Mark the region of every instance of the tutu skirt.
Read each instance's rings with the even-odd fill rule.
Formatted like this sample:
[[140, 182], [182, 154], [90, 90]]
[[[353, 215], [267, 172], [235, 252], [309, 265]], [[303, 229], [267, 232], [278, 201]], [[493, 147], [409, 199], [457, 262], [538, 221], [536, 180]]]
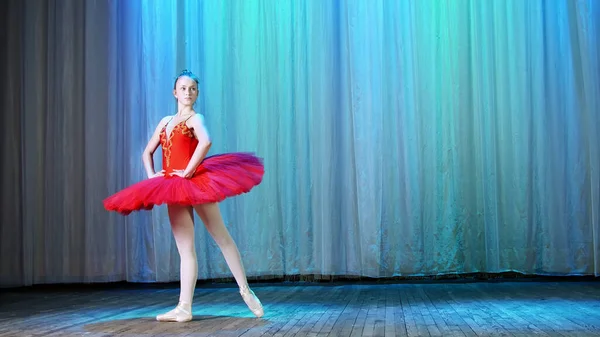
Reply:
[[189, 205], [189, 206], [207, 203], [218, 202], [230, 197], [246, 193], [261, 182], [264, 174], [264, 167], [261, 159], [249, 153], [229, 153], [206, 157], [198, 167], [192, 178], [184, 178], [177, 176], [170, 176], [168, 172], [163, 176], [147, 179], [134, 184], [110, 196], [103, 201], [105, 209], [127, 215], [134, 211], [145, 210], [150, 210], [156, 205], [166, 204]]

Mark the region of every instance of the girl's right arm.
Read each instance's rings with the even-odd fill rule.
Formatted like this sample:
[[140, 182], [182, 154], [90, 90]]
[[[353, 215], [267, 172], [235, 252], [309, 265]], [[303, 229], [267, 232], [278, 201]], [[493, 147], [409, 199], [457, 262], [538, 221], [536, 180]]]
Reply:
[[159, 123], [148, 143], [143, 153], [142, 158], [144, 165], [148, 178], [151, 178], [163, 175], [164, 174], [164, 170], [157, 173], [156, 174], [154, 168], [153, 155], [160, 144], [160, 134], [163, 128], [169, 120], [168, 116], [162, 119]]

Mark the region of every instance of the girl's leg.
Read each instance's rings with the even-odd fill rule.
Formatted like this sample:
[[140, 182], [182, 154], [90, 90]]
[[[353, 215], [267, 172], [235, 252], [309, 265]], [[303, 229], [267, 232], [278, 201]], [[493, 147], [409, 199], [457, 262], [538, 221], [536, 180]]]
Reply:
[[180, 295], [178, 307], [164, 314], [156, 316], [158, 321], [177, 322], [184, 322], [192, 320], [192, 304], [197, 277], [197, 258], [195, 246], [193, 215], [192, 208], [186, 206], [168, 205], [168, 212], [171, 224], [172, 230], [177, 246], [180, 257]]
[[219, 207], [217, 203], [206, 204], [198, 205], [194, 207], [196, 211], [205, 225], [208, 231], [219, 247], [238, 285], [240, 289], [240, 293], [251, 311], [258, 317], [262, 317], [264, 315], [262, 304], [248, 285], [244, 267], [237, 247], [225, 225], [221, 215]]

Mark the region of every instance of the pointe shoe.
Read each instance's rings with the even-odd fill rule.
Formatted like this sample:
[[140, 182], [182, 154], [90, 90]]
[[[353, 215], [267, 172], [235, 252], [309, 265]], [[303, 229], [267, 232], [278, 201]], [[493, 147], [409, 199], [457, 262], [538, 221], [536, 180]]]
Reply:
[[248, 307], [253, 313], [256, 317], [260, 318], [264, 315], [264, 311], [261, 303], [252, 290], [246, 285], [240, 288], [240, 293]]
[[184, 304], [180, 302], [177, 307], [166, 313], [156, 316], [156, 320], [162, 322], [187, 322], [192, 320], [191, 307], [189, 310], [185, 308]]

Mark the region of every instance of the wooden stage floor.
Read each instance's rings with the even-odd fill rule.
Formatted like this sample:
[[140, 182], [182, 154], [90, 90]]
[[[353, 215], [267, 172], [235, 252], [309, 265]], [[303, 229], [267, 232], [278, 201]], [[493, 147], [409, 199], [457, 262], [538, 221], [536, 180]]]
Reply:
[[158, 323], [154, 318], [156, 314], [172, 309], [178, 298], [177, 285], [152, 286], [125, 284], [116, 285], [62, 286], [38, 287], [0, 290], [0, 336], [310, 336], [600, 336], [600, 282], [593, 279], [589, 281], [565, 281], [445, 282], [423, 282], [358, 284], [344, 283], [323, 284], [315, 283], [289, 283], [253, 285], [254, 290], [264, 304], [265, 317], [256, 319], [246, 307], [237, 290], [229, 285], [198, 285], [193, 309], [194, 320], [187, 323]]

